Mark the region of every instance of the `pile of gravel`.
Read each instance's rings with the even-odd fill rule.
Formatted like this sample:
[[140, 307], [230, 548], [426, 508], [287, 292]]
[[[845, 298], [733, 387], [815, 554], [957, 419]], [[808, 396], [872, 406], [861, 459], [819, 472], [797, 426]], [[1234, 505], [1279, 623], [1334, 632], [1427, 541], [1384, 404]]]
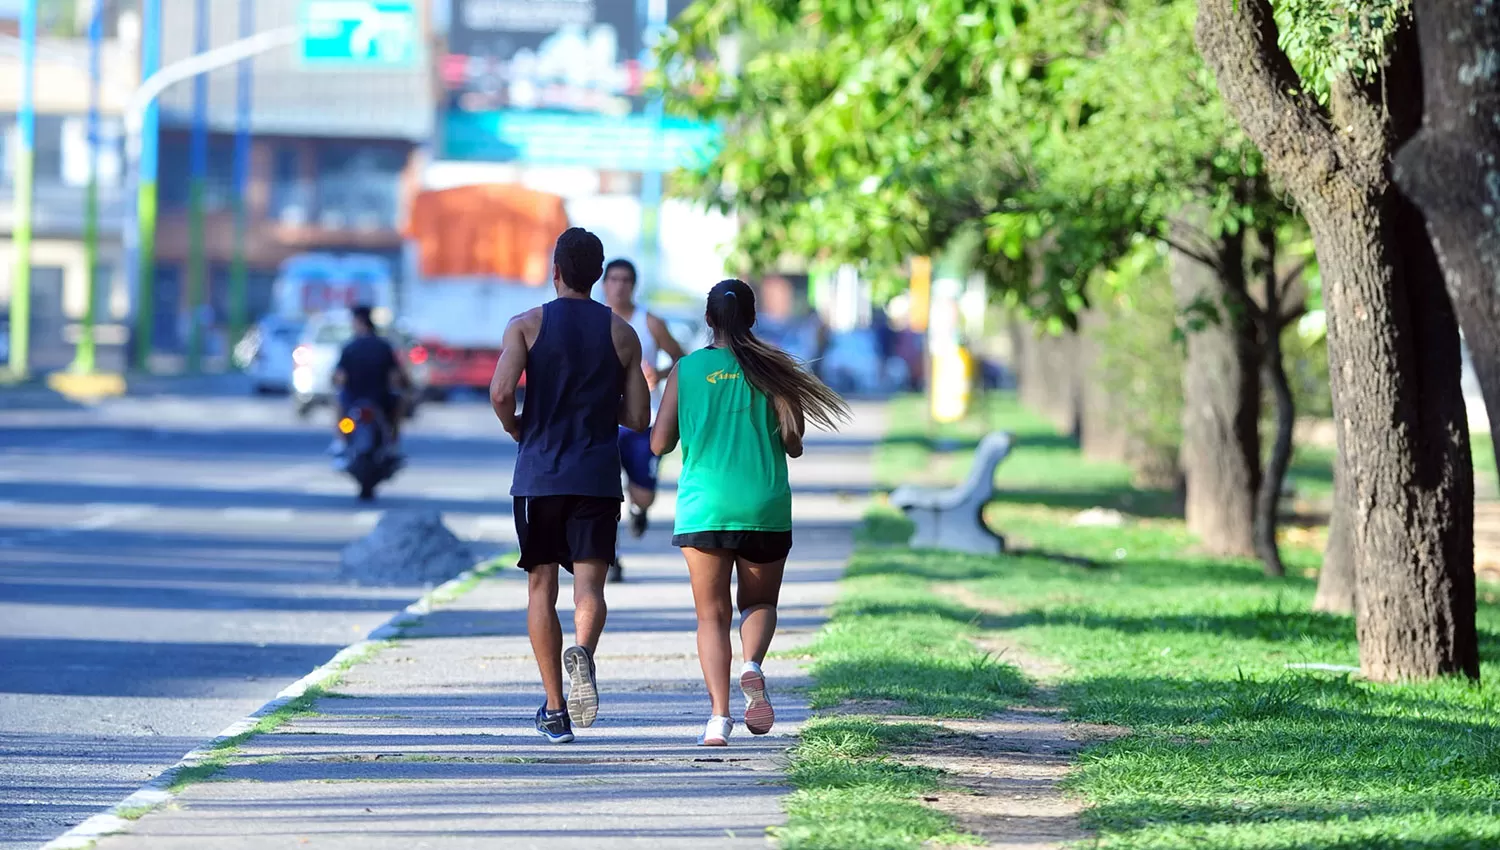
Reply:
[[441, 584], [475, 565], [475, 556], [469, 546], [454, 535], [444, 524], [437, 510], [401, 510], [387, 512], [368, 535], [348, 545], [341, 553], [340, 574], [343, 579], [363, 585], [384, 586], [416, 586]]

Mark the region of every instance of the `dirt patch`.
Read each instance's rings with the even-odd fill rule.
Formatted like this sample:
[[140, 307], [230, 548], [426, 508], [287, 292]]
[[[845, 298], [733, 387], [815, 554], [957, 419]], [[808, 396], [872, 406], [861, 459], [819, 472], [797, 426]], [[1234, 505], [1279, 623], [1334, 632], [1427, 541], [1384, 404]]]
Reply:
[[[926, 804], [953, 817], [962, 830], [985, 840], [981, 847], [1003, 847], [1009, 850], [1046, 850], [1091, 837], [1079, 821], [1085, 803], [1059, 787], [1079, 751], [1089, 744], [1129, 734], [1123, 727], [1068, 722], [1055, 707], [1022, 707], [985, 719], [949, 719], [915, 718], [892, 713], [890, 705], [864, 703], [853, 709], [865, 714], [877, 714], [887, 721], [936, 723], [945, 731], [934, 740], [895, 751], [902, 761], [943, 770], [947, 788], [923, 798]], [[1055, 702], [1049, 684], [1068, 672], [1064, 665], [1037, 657], [999, 633], [992, 632], [974, 641], [977, 645], [1039, 682], [1039, 702]], [[959, 585], [939, 585], [934, 588], [941, 594], [983, 614], [997, 616], [1015, 612], [1002, 603], [978, 595]]]
[[[1050, 702], [1051, 693], [1048, 686], [1067, 672], [1066, 666], [1053, 661], [1035, 656], [1017, 643], [1006, 638], [1003, 633], [991, 632], [975, 639], [975, 645], [1004, 662], [1017, 667], [1029, 677], [1038, 682], [1045, 700]], [[1003, 616], [1016, 613], [1016, 608], [979, 595], [960, 585], [949, 584], [933, 586], [939, 594], [985, 615], [994, 616]]]
[[871, 711], [877, 704], [869, 702], [843, 707], [851, 713], [874, 715], [884, 722], [938, 725], [944, 730], [930, 741], [894, 749], [894, 753], [902, 762], [942, 770], [946, 787], [923, 798], [925, 804], [954, 818], [961, 830], [984, 839], [978, 847], [1003, 847], [1009, 850], [1047, 850], [1090, 837], [1078, 821], [1085, 804], [1059, 787], [1079, 750], [1093, 742], [1117, 737], [1127, 732], [1122, 728], [1066, 722], [1055, 709], [1018, 709], [985, 719], [937, 719]]

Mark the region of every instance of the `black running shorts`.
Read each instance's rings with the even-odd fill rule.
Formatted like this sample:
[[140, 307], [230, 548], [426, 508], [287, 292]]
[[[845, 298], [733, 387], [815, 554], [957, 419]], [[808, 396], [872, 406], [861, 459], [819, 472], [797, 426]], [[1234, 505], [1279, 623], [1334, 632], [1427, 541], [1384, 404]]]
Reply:
[[614, 564], [616, 541], [621, 512], [621, 499], [583, 496], [543, 496], [539, 497], [515, 497], [514, 516], [521, 553], [517, 566], [528, 571], [537, 566], [559, 564], [572, 573], [575, 561], [597, 560]]
[[672, 544], [677, 547], [705, 550], [729, 550], [739, 559], [755, 564], [769, 564], [786, 559], [792, 547], [792, 531], [749, 531], [721, 530], [673, 535]]

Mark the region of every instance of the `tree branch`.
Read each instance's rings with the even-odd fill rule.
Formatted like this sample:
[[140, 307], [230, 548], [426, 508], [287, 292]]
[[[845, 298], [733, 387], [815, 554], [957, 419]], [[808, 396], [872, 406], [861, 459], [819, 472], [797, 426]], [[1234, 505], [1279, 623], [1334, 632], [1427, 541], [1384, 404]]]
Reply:
[[1171, 236], [1159, 233], [1158, 237], [1173, 250], [1178, 252], [1211, 269], [1217, 274], [1222, 275], [1223, 269], [1221, 264], [1217, 258], [1207, 253], [1200, 251], [1176, 241]]
[[1314, 257], [1308, 256], [1299, 261], [1296, 265], [1280, 277], [1280, 281], [1277, 289], [1284, 294], [1290, 288], [1292, 284], [1298, 281], [1306, 270], [1314, 261]]
[[1341, 143], [1327, 122], [1327, 115], [1306, 89], [1278, 42], [1278, 31], [1270, 0], [1200, 0], [1195, 36], [1201, 53], [1218, 80], [1220, 90], [1232, 113], [1263, 154], [1270, 169], [1286, 185], [1307, 185], [1325, 180], [1340, 166]]

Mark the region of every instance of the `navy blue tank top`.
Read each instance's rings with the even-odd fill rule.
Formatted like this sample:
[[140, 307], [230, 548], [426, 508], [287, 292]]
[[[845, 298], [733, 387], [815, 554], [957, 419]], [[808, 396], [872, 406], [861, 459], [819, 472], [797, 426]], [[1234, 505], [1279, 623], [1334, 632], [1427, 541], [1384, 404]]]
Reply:
[[612, 310], [603, 304], [584, 298], [558, 298], [545, 304], [540, 331], [528, 354], [519, 452], [510, 495], [521, 497], [569, 495], [623, 499], [617, 433], [625, 375], [611, 338]]

